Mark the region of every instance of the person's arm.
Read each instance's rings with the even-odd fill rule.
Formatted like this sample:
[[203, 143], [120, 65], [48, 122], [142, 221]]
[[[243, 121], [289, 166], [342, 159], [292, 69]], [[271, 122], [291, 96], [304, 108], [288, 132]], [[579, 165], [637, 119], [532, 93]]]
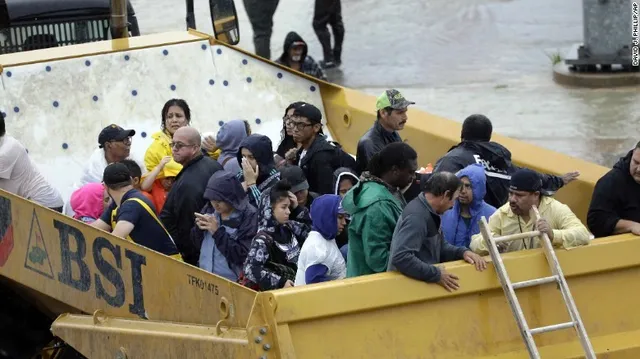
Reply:
[[553, 229], [553, 244], [557, 247], [564, 247], [565, 249], [589, 244], [590, 240], [590, 234], [586, 227], [582, 223], [575, 215], [567, 205], [557, 202], [553, 205], [558, 207], [555, 212], [556, 220], [558, 222], [560, 229]]
[[363, 229], [362, 238], [365, 262], [374, 272], [378, 273], [386, 271], [389, 259], [390, 246], [396, 223], [393, 219], [379, 214], [381, 210], [380, 205], [372, 205], [367, 211], [363, 219]]
[[155, 168], [143, 177], [143, 179], [140, 186], [142, 191], [150, 191], [152, 188], [153, 184], [157, 177], [164, 168], [167, 162], [161, 161]]
[[[481, 232], [471, 237], [470, 248], [473, 252], [483, 256], [489, 254], [489, 252], [484, 239]], [[489, 229], [493, 237], [502, 236], [502, 222], [499, 210], [490, 217], [488, 221]]]
[[159, 140], [154, 140], [149, 146], [144, 156], [144, 165], [148, 171], [152, 171], [161, 161], [163, 157], [167, 155], [171, 155], [171, 152], [167, 153], [165, 148]]
[[305, 271], [305, 283], [308, 284], [319, 283], [331, 280], [326, 274], [328, 273], [328, 268], [326, 265], [317, 263], [319, 264], [314, 264], [308, 267]]
[[126, 239], [134, 228], [135, 227], [133, 223], [123, 220], [119, 220], [116, 225], [112, 232], [113, 235], [119, 237], [123, 239]]
[[269, 258], [269, 252], [264, 237], [258, 236], [253, 239], [244, 267], [245, 276], [251, 281], [257, 284], [261, 291], [283, 288], [287, 279], [264, 267]]
[[100, 229], [104, 231], [111, 232], [112, 229], [111, 224], [111, 216], [112, 212], [115, 208], [115, 206], [112, 202], [103, 212], [100, 218], [90, 224], [93, 227]]
[[617, 210], [624, 207], [618, 192], [622, 187], [617, 185], [612, 177], [607, 175], [597, 181], [592, 196], [587, 216], [587, 225], [596, 238], [606, 237], [610, 235], [630, 232], [632, 227], [635, 222], [624, 220], [619, 216]]
[[121, 238], [126, 239], [134, 228], [136, 223], [139, 221], [142, 211], [146, 211], [138, 202], [132, 201], [124, 201], [118, 209], [117, 214], [115, 219], [116, 225], [112, 232], [112, 234]]
[[463, 259], [463, 255], [465, 251], [469, 250], [468, 248], [455, 246], [447, 242], [444, 238], [444, 236], [441, 236], [441, 250], [440, 254], [441, 262], [445, 262], [458, 260]]
[[443, 172], [447, 172], [456, 173], [460, 170], [466, 167], [458, 158], [457, 156], [448, 156], [446, 155], [437, 161], [432, 172], [432, 173]]
[[391, 263], [396, 270], [408, 277], [431, 283], [437, 283], [440, 279], [440, 269], [433, 265], [428, 264], [419, 259], [417, 255], [427, 234], [427, 222], [423, 217], [413, 214], [409, 214], [403, 218], [393, 238], [394, 248], [391, 259]]
[[310, 217], [310, 213], [308, 208], [304, 206], [298, 205], [296, 208], [291, 211], [290, 215], [290, 219], [294, 221], [299, 222], [305, 225], [310, 226], [311, 226], [312, 222], [311, 218]]
[[242, 266], [246, 258], [251, 242], [257, 231], [257, 215], [250, 216], [246, 215], [238, 229], [236, 240], [232, 239], [226, 231], [224, 227], [220, 226], [216, 232], [212, 236], [218, 249], [225, 257], [230, 264]]

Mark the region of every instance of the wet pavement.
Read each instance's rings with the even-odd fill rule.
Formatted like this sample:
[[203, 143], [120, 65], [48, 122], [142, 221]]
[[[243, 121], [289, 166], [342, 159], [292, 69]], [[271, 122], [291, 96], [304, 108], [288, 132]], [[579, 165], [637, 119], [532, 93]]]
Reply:
[[[553, 83], [551, 55], [561, 53], [582, 39], [582, 0], [523, 0], [519, 1], [461, 0], [435, 0], [415, 2], [396, 0], [342, 0], [342, 10], [346, 30], [342, 69], [328, 72], [331, 81], [376, 95], [388, 87], [396, 87], [421, 108], [432, 113], [459, 121], [473, 113], [482, 113], [491, 118], [496, 132], [604, 165], [610, 166], [640, 139], [637, 129], [640, 122], [640, 88], [608, 89], [575, 89], [563, 87]], [[291, 30], [298, 32], [309, 44], [309, 54], [321, 60], [321, 50], [311, 24], [313, 13], [313, 0], [281, 0], [275, 16], [271, 50], [274, 58], [281, 53], [284, 36]], [[186, 29], [184, 2], [164, 0], [133, 0], [142, 33], [151, 33]], [[253, 52], [251, 27], [241, 0], [236, 0], [240, 23], [241, 38], [240, 47]], [[212, 34], [207, 0], [196, 0], [197, 25], [199, 30]]]

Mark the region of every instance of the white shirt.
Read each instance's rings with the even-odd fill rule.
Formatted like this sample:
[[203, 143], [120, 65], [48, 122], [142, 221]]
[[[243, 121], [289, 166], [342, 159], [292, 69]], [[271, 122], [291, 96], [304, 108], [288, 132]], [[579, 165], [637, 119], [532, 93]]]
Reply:
[[24, 146], [17, 140], [10, 136], [6, 135], [0, 138], [0, 188], [4, 190], [35, 202], [43, 206], [50, 208], [63, 207], [63, 201], [59, 192], [48, 183], [44, 177], [39, 171], [36, 165], [29, 157]]
[[321, 234], [315, 231], [311, 231], [308, 236], [303, 245], [299, 255], [297, 271], [294, 286], [306, 285], [305, 275], [306, 269], [315, 264], [321, 264], [327, 267], [328, 271], [325, 275], [332, 280], [342, 279], [346, 277], [346, 264], [342, 255], [334, 239], [330, 240], [326, 240]]

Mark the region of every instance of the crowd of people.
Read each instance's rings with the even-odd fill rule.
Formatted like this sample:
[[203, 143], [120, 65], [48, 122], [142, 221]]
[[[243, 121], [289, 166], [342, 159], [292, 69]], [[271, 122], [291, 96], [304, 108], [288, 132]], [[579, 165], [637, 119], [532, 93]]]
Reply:
[[[385, 90], [376, 101], [377, 120], [360, 139], [355, 159], [323, 134], [322, 112], [312, 104], [297, 101], [284, 109], [281, 136], [276, 152], [270, 137], [252, 132], [249, 123], [240, 119], [224, 123], [215, 136], [204, 136], [191, 125], [191, 112], [185, 100], [171, 98], [162, 109], [160, 127], [141, 161], [129, 159], [134, 129], [125, 129], [113, 123], [98, 133], [98, 148], [91, 154], [69, 200], [64, 202], [58, 191], [50, 185], [30, 159], [22, 144], [6, 132], [4, 117], [0, 123], [0, 188], [163, 254], [254, 289], [263, 291], [391, 271], [396, 271], [420, 281], [439, 284], [449, 291], [459, 288], [459, 279], [438, 263], [463, 259], [482, 272], [486, 267], [487, 247], [480, 233], [479, 220], [487, 217], [491, 234], [500, 236], [537, 230], [547, 234], [555, 247], [568, 248], [589, 244], [593, 236], [600, 237], [630, 232], [640, 236], [640, 143], [615, 165], [596, 185], [585, 226], [566, 205], [553, 198], [554, 192], [580, 176], [574, 171], [561, 176], [543, 174], [512, 164], [510, 150], [491, 140], [492, 122], [484, 115], [471, 115], [462, 123], [461, 142], [441, 157], [430, 174], [418, 174], [418, 154], [399, 134], [408, 120], [407, 109], [411, 104], [398, 90]], [[533, 237], [498, 245], [501, 253], [541, 247], [540, 238]], [[531, 213], [535, 205], [542, 216], [537, 221]]]

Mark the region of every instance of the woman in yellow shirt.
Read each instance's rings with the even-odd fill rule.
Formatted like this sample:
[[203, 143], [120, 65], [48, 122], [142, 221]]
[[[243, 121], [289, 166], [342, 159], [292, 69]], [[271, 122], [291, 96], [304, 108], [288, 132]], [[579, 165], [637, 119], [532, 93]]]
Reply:
[[[171, 147], [172, 137], [176, 130], [182, 127], [190, 125], [191, 113], [188, 104], [183, 99], [172, 99], [166, 102], [162, 110], [162, 114], [161, 131], [157, 132], [152, 135], [153, 142], [146, 151], [144, 159], [145, 166], [148, 172], [151, 172], [160, 162], [165, 156], [172, 156], [172, 151]], [[177, 164], [182, 169], [181, 165]]]

